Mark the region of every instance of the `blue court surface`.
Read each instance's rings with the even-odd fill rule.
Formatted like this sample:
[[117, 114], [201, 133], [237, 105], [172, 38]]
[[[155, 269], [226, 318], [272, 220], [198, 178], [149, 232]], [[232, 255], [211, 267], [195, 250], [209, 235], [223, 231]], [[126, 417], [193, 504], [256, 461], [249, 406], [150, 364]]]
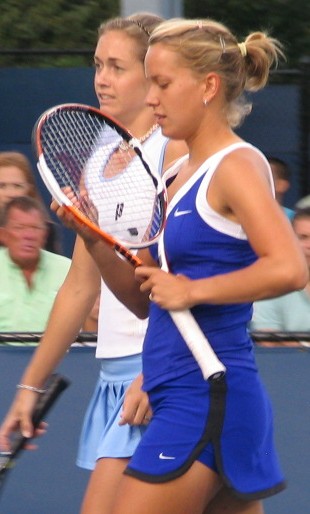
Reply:
[[[75, 464], [76, 451], [83, 415], [97, 378], [99, 367], [94, 357], [94, 348], [74, 347], [68, 354], [58, 370], [71, 380], [71, 385], [61, 396], [48, 417], [49, 429], [47, 433], [39, 442], [39, 450], [34, 452], [26, 451], [21, 454], [14, 469], [9, 473], [0, 497], [0, 514], [78, 514], [80, 505], [88, 478], [89, 472], [78, 468]], [[309, 436], [310, 416], [309, 374], [310, 366], [310, 349], [301, 350], [294, 348], [257, 348], [257, 359], [262, 376], [272, 399], [275, 416], [275, 425], [277, 446], [288, 483], [287, 490], [265, 501], [265, 514], [306, 514], [310, 508], [309, 470], [310, 464], [310, 440]], [[0, 345], [0, 419], [2, 419], [15, 392], [15, 387], [33, 351], [32, 347], [11, 347]]]

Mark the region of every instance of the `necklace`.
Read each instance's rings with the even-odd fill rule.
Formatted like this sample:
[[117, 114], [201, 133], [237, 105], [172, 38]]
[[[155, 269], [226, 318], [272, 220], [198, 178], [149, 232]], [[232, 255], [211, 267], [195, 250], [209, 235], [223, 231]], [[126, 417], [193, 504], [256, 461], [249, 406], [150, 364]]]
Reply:
[[[158, 124], [154, 124], [144, 135], [139, 138], [136, 138], [141, 144], [145, 142], [153, 133], [158, 128]], [[130, 145], [126, 142], [122, 140], [118, 147], [119, 150], [122, 151], [127, 151], [129, 148], [130, 150]]]

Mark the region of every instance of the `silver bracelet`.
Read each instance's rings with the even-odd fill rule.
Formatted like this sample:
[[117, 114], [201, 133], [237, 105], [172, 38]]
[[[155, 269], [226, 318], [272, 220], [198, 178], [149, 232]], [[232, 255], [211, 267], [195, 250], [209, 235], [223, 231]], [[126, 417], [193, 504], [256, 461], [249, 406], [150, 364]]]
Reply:
[[46, 389], [41, 389], [36, 387], [23, 384], [17, 384], [16, 388], [18, 389], [22, 389], [27, 390], [41, 394], [45, 393], [46, 391]]

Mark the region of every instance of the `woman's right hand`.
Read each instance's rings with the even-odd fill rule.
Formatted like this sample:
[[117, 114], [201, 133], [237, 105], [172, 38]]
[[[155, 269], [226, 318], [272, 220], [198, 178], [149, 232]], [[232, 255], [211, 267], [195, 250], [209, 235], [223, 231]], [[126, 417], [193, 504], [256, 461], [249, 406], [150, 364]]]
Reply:
[[74, 231], [83, 239], [86, 246], [90, 246], [102, 238], [98, 235], [95, 231], [90, 229], [86, 224], [80, 221], [68, 210], [64, 206], [60, 206], [54, 199], [50, 206], [51, 209], [57, 216], [63, 224], [66, 227]]
[[[33, 411], [38, 398], [38, 393], [26, 390], [20, 390], [17, 394], [13, 403], [0, 427], [0, 451], [10, 451], [11, 447], [11, 439], [14, 433], [15, 432], [20, 431], [24, 437], [30, 438], [39, 436], [44, 434], [46, 430], [47, 424], [43, 422], [34, 431], [34, 428], [31, 420]], [[35, 449], [37, 445], [26, 445], [27, 449]]]

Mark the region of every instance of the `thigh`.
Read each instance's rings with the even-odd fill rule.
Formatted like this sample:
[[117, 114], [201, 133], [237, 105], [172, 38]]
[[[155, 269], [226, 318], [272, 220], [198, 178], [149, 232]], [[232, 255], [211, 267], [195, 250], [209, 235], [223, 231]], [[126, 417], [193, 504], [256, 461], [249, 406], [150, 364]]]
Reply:
[[211, 501], [203, 512], [203, 514], [264, 514], [263, 506], [261, 502], [256, 500], [254, 501], [248, 501], [242, 500], [233, 495], [227, 487], [223, 486], [220, 490]]
[[154, 483], [144, 482], [138, 479], [125, 475], [120, 484], [112, 514], [198, 514], [202, 514], [205, 506], [214, 496], [220, 488], [220, 480], [217, 474], [209, 468], [196, 461], [187, 472], [180, 477], [170, 481], [162, 483]]
[[113, 505], [115, 500], [120, 483], [123, 477], [124, 470], [128, 463], [128, 459], [124, 459], [120, 458], [116, 459], [110, 458], [104, 458], [98, 460], [90, 478], [84, 498], [80, 514], [111, 514]]

